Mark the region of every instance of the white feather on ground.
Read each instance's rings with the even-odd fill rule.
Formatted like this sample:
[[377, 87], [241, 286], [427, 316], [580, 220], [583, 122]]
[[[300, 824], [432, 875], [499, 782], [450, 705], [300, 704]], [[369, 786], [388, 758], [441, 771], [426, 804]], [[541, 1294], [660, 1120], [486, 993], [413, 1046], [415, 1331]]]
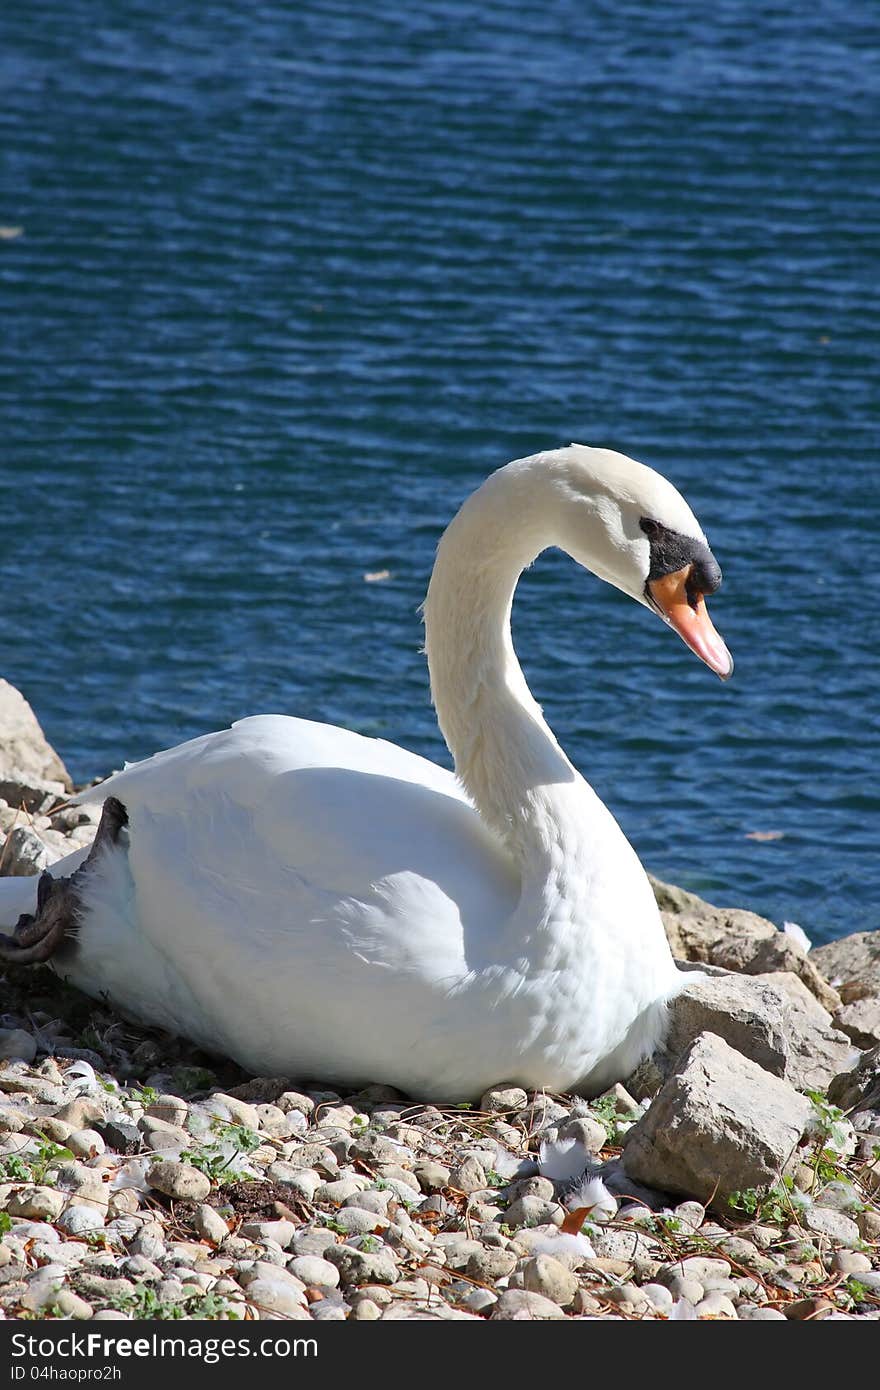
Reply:
[[566, 1194], [562, 1202], [568, 1210], [588, 1208], [590, 1220], [600, 1223], [608, 1222], [616, 1216], [618, 1208], [618, 1201], [607, 1188], [601, 1177], [585, 1177], [583, 1181]]
[[76, 1094], [83, 1095], [89, 1095], [96, 1094], [100, 1088], [94, 1069], [91, 1064], [83, 1060], [74, 1061], [65, 1074], [66, 1082], [73, 1078], [76, 1083], [74, 1089]]
[[510, 1180], [526, 1176], [531, 1176], [535, 1170], [535, 1165], [531, 1159], [518, 1156], [496, 1142], [496, 1156], [492, 1165], [500, 1177]]
[[111, 1192], [129, 1188], [142, 1192], [150, 1191], [146, 1178], [146, 1173], [153, 1161], [151, 1156], [130, 1159], [117, 1169], [109, 1184]]
[[589, 1240], [582, 1232], [577, 1234], [556, 1231], [552, 1234], [548, 1234], [530, 1242], [530, 1253], [534, 1255], [545, 1253], [558, 1259], [560, 1255], [575, 1256], [581, 1259], [595, 1259], [595, 1251]]
[[569, 1183], [583, 1177], [590, 1162], [590, 1156], [584, 1144], [576, 1138], [544, 1140], [540, 1146], [538, 1168], [540, 1175], [561, 1183]]

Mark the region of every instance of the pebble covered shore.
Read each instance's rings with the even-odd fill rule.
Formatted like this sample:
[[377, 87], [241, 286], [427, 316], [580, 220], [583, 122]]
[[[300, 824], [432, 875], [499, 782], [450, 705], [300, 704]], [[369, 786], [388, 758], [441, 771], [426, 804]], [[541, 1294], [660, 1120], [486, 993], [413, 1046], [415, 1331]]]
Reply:
[[[175, 1037], [137, 1026], [65, 985], [47, 967], [0, 969], [0, 1319], [573, 1319], [750, 1320], [877, 1319], [880, 1315], [880, 955], [869, 932], [815, 952], [750, 913], [725, 912], [659, 883], [656, 889], [674, 952], [706, 969], [672, 1010], [668, 1046], [623, 1084], [594, 1100], [525, 1091], [502, 1081], [479, 1100], [439, 1109], [376, 1083], [350, 1095], [310, 1077], [255, 1078]], [[0, 873], [32, 874], [94, 835], [94, 816], [67, 804], [62, 768], [25, 767], [20, 735], [14, 769], [0, 769]]]

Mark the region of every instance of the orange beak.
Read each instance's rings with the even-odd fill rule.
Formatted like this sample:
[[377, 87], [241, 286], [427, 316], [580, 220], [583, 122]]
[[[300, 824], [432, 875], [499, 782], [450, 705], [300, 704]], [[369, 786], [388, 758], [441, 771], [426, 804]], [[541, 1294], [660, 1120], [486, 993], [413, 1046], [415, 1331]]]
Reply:
[[725, 644], [712, 623], [702, 594], [695, 598], [688, 593], [688, 581], [693, 566], [688, 565], [681, 569], [648, 582], [646, 587], [649, 598], [664, 619], [681, 637], [695, 654], [702, 660], [723, 680], [729, 679], [733, 672], [733, 660]]
[[567, 1213], [559, 1229], [562, 1233], [578, 1235], [593, 1209], [591, 1207], [580, 1207]]

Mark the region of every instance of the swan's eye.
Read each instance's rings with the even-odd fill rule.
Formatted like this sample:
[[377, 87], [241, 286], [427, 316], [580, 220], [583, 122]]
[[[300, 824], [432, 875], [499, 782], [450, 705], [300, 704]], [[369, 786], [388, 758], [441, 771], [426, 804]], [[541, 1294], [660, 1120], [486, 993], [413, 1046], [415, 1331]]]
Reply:
[[640, 528], [649, 540], [654, 540], [659, 537], [663, 529], [662, 524], [653, 519], [647, 518], [640, 518]]

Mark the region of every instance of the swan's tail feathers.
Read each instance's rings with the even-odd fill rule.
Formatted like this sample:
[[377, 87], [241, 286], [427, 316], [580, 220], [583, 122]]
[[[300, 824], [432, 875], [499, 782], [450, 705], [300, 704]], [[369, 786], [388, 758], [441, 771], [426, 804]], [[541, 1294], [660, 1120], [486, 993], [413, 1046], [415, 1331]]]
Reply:
[[[23, 964], [43, 962], [51, 958], [64, 942], [75, 934], [78, 925], [82, 891], [90, 867], [103, 850], [116, 845], [121, 831], [128, 821], [126, 809], [116, 798], [108, 797], [104, 804], [102, 816], [95, 839], [84, 862], [71, 875], [54, 877], [48, 872], [44, 872], [37, 883], [35, 909], [22, 911], [17, 919], [12, 937], [0, 937], [0, 960]], [[31, 900], [33, 896], [32, 881], [25, 880]], [[4, 909], [0, 897], [0, 912]]]

